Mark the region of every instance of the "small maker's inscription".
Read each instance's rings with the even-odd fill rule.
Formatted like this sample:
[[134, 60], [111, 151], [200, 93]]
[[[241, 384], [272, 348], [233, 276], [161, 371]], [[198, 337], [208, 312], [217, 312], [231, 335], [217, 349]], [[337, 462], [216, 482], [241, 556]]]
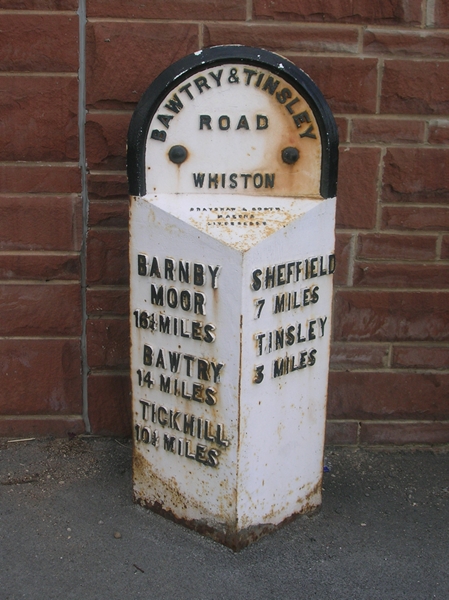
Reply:
[[270, 218], [274, 215], [283, 215], [281, 208], [276, 206], [272, 207], [203, 207], [190, 207], [190, 212], [199, 213], [206, 216], [206, 223], [208, 227], [234, 227], [238, 228], [266, 226]]

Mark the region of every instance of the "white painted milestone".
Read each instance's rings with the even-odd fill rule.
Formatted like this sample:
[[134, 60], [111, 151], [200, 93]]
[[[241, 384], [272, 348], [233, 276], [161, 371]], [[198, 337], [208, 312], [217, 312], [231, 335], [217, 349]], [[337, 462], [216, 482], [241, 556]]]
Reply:
[[295, 514], [314, 510], [320, 503], [331, 320], [332, 276], [335, 269], [334, 238], [335, 198], [322, 197], [323, 133], [316, 118], [316, 110], [289, 78], [283, 79], [279, 68], [241, 60], [209, 65], [181, 79], [152, 109], [144, 149], [145, 193], [132, 196], [130, 250], [131, 280], [131, 366], [134, 430], [134, 495], [139, 502], [238, 549]]

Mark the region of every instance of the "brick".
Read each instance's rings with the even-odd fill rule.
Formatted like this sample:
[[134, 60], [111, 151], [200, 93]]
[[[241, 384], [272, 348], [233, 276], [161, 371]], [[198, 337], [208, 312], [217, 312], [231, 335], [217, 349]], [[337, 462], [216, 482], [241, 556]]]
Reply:
[[347, 285], [348, 281], [349, 261], [352, 236], [349, 234], [342, 234], [340, 233], [336, 235], [335, 251], [336, 257], [336, 269], [334, 275], [334, 285]]
[[383, 207], [382, 216], [382, 225], [383, 229], [402, 230], [431, 231], [449, 231], [449, 208], [443, 207], [416, 208], [408, 207], [387, 207]]
[[354, 1], [344, 0], [303, 0], [279, 0], [275, 2], [271, 0], [254, 0], [254, 17], [259, 18], [294, 21], [323, 22], [358, 23], [369, 23], [394, 25], [398, 24], [419, 26], [421, 22], [421, 4], [419, 0], [413, 0], [405, 3], [401, 0], [393, 0], [389, 2], [372, 2], [372, 0], [358, 0]]
[[120, 316], [124, 316], [129, 314], [129, 290], [117, 288], [111, 289], [98, 288], [96, 289], [88, 289], [86, 297], [87, 305], [87, 312], [89, 316], [109, 316], [113, 315]]
[[278, 52], [323, 52], [358, 53], [358, 30], [354, 28], [337, 29], [334, 27], [312, 28], [305, 26], [288, 26], [278, 25], [274, 27], [270, 25], [259, 25], [251, 24], [212, 24], [204, 26], [204, 46], [222, 45], [232, 43], [256, 47], [260, 47]]
[[360, 443], [365, 444], [403, 445], [408, 444], [449, 444], [449, 422], [400, 423], [396, 422], [392, 423], [377, 423], [361, 422]]
[[365, 30], [363, 41], [363, 49], [365, 53], [373, 54], [425, 57], [438, 57], [447, 58], [449, 51], [449, 34], [441, 32], [423, 31], [415, 32], [376, 30]]
[[444, 259], [449, 259], [449, 236], [443, 236], [442, 242], [441, 253], [441, 258]]
[[427, 347], [419, 345], [413, 346], [396, 346], [393, 348], [392, 361], [392, 368], [398, 368], [429, 369], [449, 369], [449, 347]]
[[126, 147], [127, 133], [131, 116], [131, 113], [114, 114], [102, 113], [91, 113], [87, 115], [86, 130], [86, 148], [87, 162], [90, 168], [101, 169], [122, 170], [126, 170]]
[[447, 114], [449, 110], [449, 62], [424, 61], [386, 60], [383, 74], [381, 100], [381, 113], [426, 114]]
[[33, 165], [14, 163], [7, 165], [0, 165], [0, 193], [79, 193], [81, 190], [81, 180], [80, 171], [78, 166], [55, 165]]
[[80, 335], [81, 331], [81, 302], [79, 285], [75, 284], [58, 285], [54, 284], [35, 284], [29, 285], [10, 284], [0, 286], [0, 336], [38, 336], [45, 335], [49, 336]]
[[85, 432], [85, 428], [83, 420], [81, 416], [70, 416], [70, 415], [59, 417], [44, 415], [46, 416], [28, 416], [24, 417], [16, 416], [0, 416], [0, 437], [6, 437], [10, 438], [15, 437], [36, 436], [47, 436], [64, 437], [68, 435], [78, 435]]
[[0, 29], [2, 33], [2, 44], [0, 48], [0, 71], [74, 72], [78, 72], [78, 17], [69, 15], [59, 15], [55, 13], [46, 15], [14, 14], [0, 14]]
[[449, 404], [447, 400], [449, 392], [449, 373], [433, 373], [419, 374], [407, 372], [348, 372], [330, 372], [329, 389], [328, 417], [332, 419], [359, 419], [363, 420], [376, 419], [449, 419]]
[[113, 199], [120, 198], [122, 199], [128, 197], [128, 182], [126, 173], [120, 174], [115, 173], [111, 174], [105, 172], [103, 173], [89, 174], [88, 179], [88, 189], [90, 199]]
[[376, 109], [377, 79], [377, 59], [365, 59], [349, 57], [316, 57], [304, 56], [298, 57], [292, 56], [289, 58], [308, 74], [318, 86], [329, 104], [331, 109], [335, 113], [375, 113]]
[[88, 382], [88, 410], [90, 423], [93, 433], [98, 435], [131, 436], [131, 400], [130, 381], [128, 375], [95, 375], [90, 376]]
[[436, 257], [436, 237], [430, 236], [384, 234], [366, 233], [367, 234], [360, 233], [358, 239], [356, 257], [364, 259], [380, 259], [385, 260], [389, 259], [402, 260], [434, 260]]
[[382, 198], [386, 202], [449, 203], [449, 171], [446, 166], [449, 159], [449, 148], [390, 148], [385, 155], [384, 164]]
[[356, 263], [354, 270], [354, 286], [360, 286], [388, 288], [424, 288], [443, 289], [449, 287], [449, 266], [435, 264], [419, 265], [399, 263], [384, 263], [380, 264], [370, 263]]
[[380, 159], [380, 150], [376, 148], [346, 148], [340, 147], [339, 173], [337, 197], [338, 197], [336, 222], [338, 227], [347, 228], [357, 228], [368, 229], [374, 227], [376, 221], [377, 201], [377, 181]]
[[435, 0], [434, 6], [433, 17], [430, 24], [436, 27], [449, 27], [449, 6], [446, 0]]
[[449, 292], [365, 291], [338, 290], [334, 303], [334, 310], [333, 321], [335, 341], [344, 341], [361, 342], [365, 341], [376, 342], [445, 341], [449, 340], [449, 312], [447, 308], [449, 301]]
[[88, 22], [86, 35], [87, 69], [86, 81], [87, 91], [87, 104], [97, 108], [128, 108], [136, 103], [148, 86], [159, 73], [178, 59], [198, 49], [198, 25], [187, 24], [127, 22], [125, 27], [122, 22]]
[[77, 196], [0, 196], [0, 250], [80, 250], [78, 227], [80, 221], [81, 199]]
[[47, 253], [41, 254], [0, 254], [0, 280], [43, 280], [47, 281], [54, 280], [80, 280], [80, 262], [78, 256], [62, 255], [55, 255]]
[[383, 143], [387, 144], [418, 143], [424, 141], [425, 125], [423, 121], [404, 120], [392, 119], [359, 119], [355, 118], [352, 122], [351, 137], [351, 141], [357, 143]]
[[358, 423], [353, 421], [340, 422], [328, 420], [326, 423], [325, 442], [326, 446], [335, 445], [333, 446], [346, 445], [353, 445], [357, 444], [358, 434]]
[[449, 120], [445, 119], [439, 119], [430, 121], [429, 126], [428, 138], [428, 142], [432, 144], [449, 144]]
[[14, 10], [50, 10], [48, 11], [57, 10], [77, 11], [78, 7], [78, 0], [1, 0], [0, 8]]
[[92, 201], [89, 206], [89, 226], [127, 228], [129, 220], [129, 200], [123, 201]]
[[107, 319], [97, 319], [88, 321], [87, 326], [87, 355], [89, 368], [94, 369], [102, 369], [117, 368], [122, 369], [129, 368], [129, 352], [130, 347], [129, 330], [129, 320]]
[[87, 253], [87, 280], [90, 285], [127, 285], [129, 276], [128, 249], [129, 238], [128, 231], [98, 230], [89, 231]]
[[198, 19], [203, 20], [207, 19], [218, 20], [246, 20], [246, 0], [170, 0], [153, 0], [149, 2], [142, 2], [138, 0], [87, 0], [87, 17], [101, 17], [114, 18], [112, 17], [151, 19], [172, 19], [183, 20]]
[[57, 161], [78, 160], [79, 154], [77, 105], [78, 101], [78, 83], [75, 77], [44, 76], [40, 77], [7, 75], [0, 78], [0, 104], [1, 108], [0, 135], [2, 142], [0, 146], [0, 161]]
[[330, 366], [331, 370], [344, 370], [384, 368], [388, 357], [389, 346], [385, 345], [375, 345], [367, 343], [359, 344], [335, 343], [331, 345]]
[[5, 415], [73, 414], [82, 412], [81, 350], [79, 340], [4, 340], [0, 341], [0, 353], [2, 357], [2, 366], [0, 377], [2, 393], [0, 397], [0, 414]]

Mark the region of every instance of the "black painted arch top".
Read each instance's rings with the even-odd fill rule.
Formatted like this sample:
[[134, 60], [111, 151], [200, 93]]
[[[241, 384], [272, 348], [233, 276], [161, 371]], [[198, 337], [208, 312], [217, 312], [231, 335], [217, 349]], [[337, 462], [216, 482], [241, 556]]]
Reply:
[[187, 56], [174, 63], [159, 75], [144, 93], [131, 119], [128, 134], [127, 168], [130, 195], [141, 196], [146, 195], [145, 170], [145, 149], [149, 127], [158, 107], [174, 88], [192, 75], [209, 68], [226, 64], [242, 63], [266, 69], [284, 79], [308, 102], [319, 127], [322, 148], [320, 194], [324, 199], [336, 196], [338, 164], [338, 133], [334, 118], [327, 103], [318, 87], [305, 73], [294, 64], [279, 55], [263, 49], [244, 46], [233, 45], [211, 47]]

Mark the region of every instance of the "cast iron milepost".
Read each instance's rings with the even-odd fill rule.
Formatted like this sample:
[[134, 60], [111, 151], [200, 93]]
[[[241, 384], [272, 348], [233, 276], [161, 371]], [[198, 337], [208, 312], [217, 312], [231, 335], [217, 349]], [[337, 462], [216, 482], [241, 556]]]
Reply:
[[131, 199], [130, 252], [131, 278], [131, 365], [134, 429], [134, 496], [137, 501], [155, 511], [206, 534], [237, 550], [296, 515], [316, 509], [320, 503], [331, 320], [332, 276], [335, 269], [334, 232], [338, 137], [334, 119], [320, 91], [306, 74], [284, 58], [261, 49], [236, 46], [207, 48], [173, 64], [148, 87], [133, 116], [128, 135], [128, 171]]

